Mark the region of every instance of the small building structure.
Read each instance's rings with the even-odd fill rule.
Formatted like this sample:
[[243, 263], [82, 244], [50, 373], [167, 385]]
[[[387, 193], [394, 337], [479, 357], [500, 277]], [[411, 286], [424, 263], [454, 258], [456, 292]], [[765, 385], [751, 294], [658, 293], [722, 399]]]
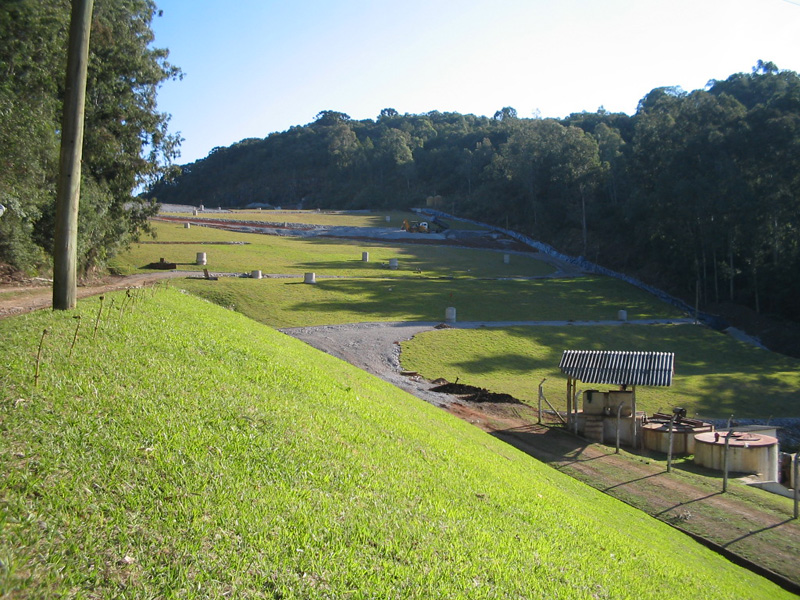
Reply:
[[[663, 352], [608, 351], [564, 350], [559, 366], [561, 372], [567, 375], [567, 426], [588, 439], [599, 442], [611, 441], [619, 437], [620, 442], [635, 447], [641, 444], [641, 431], [646, 415], [636, 410], [636, 386], [671, 386], [674, 370], [674, 353]], [[586, 384], [613, 385], [620, 389], [604, 391], [592, 389], [583, 392], [581, 411], [578, 405], [578, 382]]]

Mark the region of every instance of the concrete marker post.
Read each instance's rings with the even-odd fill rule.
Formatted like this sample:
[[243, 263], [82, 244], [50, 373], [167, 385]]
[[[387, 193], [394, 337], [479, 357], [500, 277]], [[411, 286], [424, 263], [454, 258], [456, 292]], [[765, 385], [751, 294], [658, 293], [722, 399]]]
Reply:
[[196, 264], [199, 265], [207, 265], [207, 256], [205, 252], [198, 252], [196, 255]]
[[448, 323], [456, 323], [456, 307], [447, 307], [445, 313], [445, 321]]
[[362, 262], [369, 262], [369, 252], [364, 251], [363, 253], [362, 251], [362, 259], [361, 257]]
[[314, 271], [309, 273], [305, 273], [304, 276], [304, 283], [307, 284], [314, 284], [316, 283], [316, 279]]

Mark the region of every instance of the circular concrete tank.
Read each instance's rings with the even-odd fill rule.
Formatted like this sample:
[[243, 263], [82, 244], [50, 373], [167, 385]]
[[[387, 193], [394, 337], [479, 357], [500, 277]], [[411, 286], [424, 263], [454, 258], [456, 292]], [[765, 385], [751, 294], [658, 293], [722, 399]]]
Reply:
[[[673, 454], [693, 454], [695, 450], [695, 434], [707, 432], [713, 432], [713, 427], [710, 423], [694, 424], [680, 422], [673, 425], [673, 441], [672, 448]], [[670, 426], [669, 421], [651, 421], [642, 426], [643, 444], [645, 448], [666, 454], [669, 452], [669, 432]]]
[[[778, 481], [778, 441], [775, 437], [754, 433], [733, 431], [729, 440], [729, 459], [728, 466], [730, 472], [759, 474], [766, 481]], [[720, 471], [724, 469], [725, 440], [727, 432], [708, 432], [695, 435], [695, 441], [694, 462], [701, 466]]]

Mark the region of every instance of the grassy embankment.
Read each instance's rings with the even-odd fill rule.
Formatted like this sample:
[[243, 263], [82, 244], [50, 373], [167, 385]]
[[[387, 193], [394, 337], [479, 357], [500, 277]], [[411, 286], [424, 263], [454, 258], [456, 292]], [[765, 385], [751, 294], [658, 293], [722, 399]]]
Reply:
[[[555, 471], [470, 426], [358, 370], [235, 313], [169, 289], [106, 296], [96, 339], [93, 332], [100, 299], [80, 302], [81, 331], [71, 351], [77, 321], [72, 313], [43, 311], [0, 321], [0, 380], [0, 459], [4, 476], [0, 490], [0, 595], [11, 598], [49, 597], [476, 598], [742, 598], [788, 598], [792, 595], [733, 565], [666, 526]], [[38, 387], [33, 382], [38, 346], [46, 328]]]

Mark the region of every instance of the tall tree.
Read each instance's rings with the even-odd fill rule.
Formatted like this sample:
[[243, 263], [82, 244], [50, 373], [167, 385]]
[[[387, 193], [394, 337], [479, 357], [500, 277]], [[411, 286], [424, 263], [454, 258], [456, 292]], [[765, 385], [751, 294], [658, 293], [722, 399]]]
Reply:
[[[156, 109], [156, 91], [164, 80], [181, 76], [179, 70], [168, 62], [168, 51], [151, 47], [154, 38], [150, 25], [156, 10], [153, 0], [95, 0], [88, 71], [81, 204], [78, 220], [77, 260], [81, 272], [103, 263], [107, 258], [147, 228], [147, 217], [155, 210], [154, 204], [134, 195], [140, 185], [157, 180], [169, 169], [177, 154], [179, 138], [168, 132], [169, 117]], [[66, 58], [65, 52], [70, 10], [69, 0], [0, 2], [0, 122], [0, 193], [9, 209], [0, 226], [0, 260], [30, 270], [43, 265], [52, 251], [55, 216], [55, 176]]]

